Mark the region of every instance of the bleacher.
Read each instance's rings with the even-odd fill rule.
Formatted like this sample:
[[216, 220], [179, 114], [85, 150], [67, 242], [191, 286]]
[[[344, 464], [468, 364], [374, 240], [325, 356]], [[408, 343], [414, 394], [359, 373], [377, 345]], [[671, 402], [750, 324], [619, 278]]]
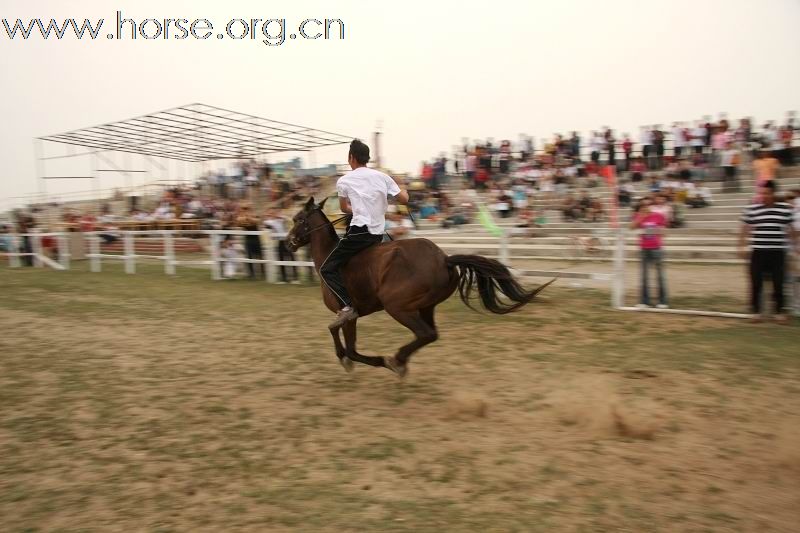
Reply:
[[[739, 219], [743, 210], [755, 195], [755, 184], [748, 168], [742, 168], [740, 192], [723, 192], [721, 181], [706, 182], [713, 195], [713, 205], [698, 209], [684, 208], [685, 227], [667, 230], [665, 245], [666, 262], [705, 264], [738, 264], [743, 262], [737, 255]], [[609, 223], [563, 222], [555, 201], [535, 200], [534, 207], [545, 214], [547, 223], [534, 230], [534, 236], [511, 236], [508, 241], [509, 259], [514, 266], [544, 261], [570, 261], [611, 262], [615, 243]], [[418, 222], [420, 235], [432, 240], [449, 254], [474, 253], [499, 258], [501, 241], [479, 223], [464, 224], [453, 229], [442, 229], [440, 223], [423, 220]], [[574, 253], [574, 236], [598, 236], [601, 242], [600, 250], [591, 254]], [[784, 192], [800, 186], [800, 167], [782, 168], [778, 183]], [[628, 231], [626, 239], [626, 257], [631, 261], [638, 260], [638, 238], [636, 232]], [[611, 199], [611, 190], [604, 186], [591, 189], [591, 194], [608, 205]], [[514, 218], [496, 218], [495, 222], [503, 229], [510, 230], [517, 224]], [[621, 219], [623, 223], [630, 219], [630, 209], [621, 209]]]

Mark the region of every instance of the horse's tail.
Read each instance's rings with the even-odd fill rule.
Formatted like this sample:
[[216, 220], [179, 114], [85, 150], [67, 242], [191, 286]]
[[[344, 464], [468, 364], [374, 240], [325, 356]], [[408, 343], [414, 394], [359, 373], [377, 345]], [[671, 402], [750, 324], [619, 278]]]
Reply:
[[[461, 299], [468, 307], [475, 309], [472, 305], [470, 297], [474, 286], [477, 284], [478, 293], [483, 307], [492, 313], [505, 314], [516, 310], [528, 303], [541, 291], [556, 279], [554, 279], [532, 291], [527, 291], [516, 281], [508, 268], [501, 263], [495, 260], [476, 255], [454, 255], [447, 257], [446, 262], [448, 267], [457, 271], [458, 281], [458, 289]], [[505, 302], [500, 299], [500, 295], [504, 296], [511, 302]]]

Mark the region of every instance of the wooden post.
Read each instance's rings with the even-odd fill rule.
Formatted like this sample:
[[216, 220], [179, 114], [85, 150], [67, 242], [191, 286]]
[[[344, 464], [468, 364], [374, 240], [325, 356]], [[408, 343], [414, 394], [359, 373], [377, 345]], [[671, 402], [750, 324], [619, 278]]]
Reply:
[[219, 234], [215, 232], [210, 233], [211, 253], [211, 276], [213, 280], [221, 280], [220, 265], [220, 251]]
[[176, 273], [175, 264], [175, 257], [173, 237], [172, 231], [167, 230], [163, 230], [162, 234], [163, 236], [163, 241], [165, 260], [165, 273], [169, 275], [173, 275]]
[[101, 272], [102, 268], [100, 253], [100, 236], [95, 232], [86, 235], [90, 242], [90, 272]]
[[13, 232], [10, 236], [11, 249], [9, 253], [9, 266], [12, 268], [17, 268], [21, 267], [21, 262], [19, 254], [20, 252], [20, 242], [21, 237], [14, 233]]
[[58, 236], [58, 251], [59, 263], [63, 266], [65, 270], [70, 270], [70, 262], [71, 254], [69, 248], [69, 244], [68, 233], [64, 233]]
[[617, 228], [616, 237], [616, 243], [614, 257], [614, 278], [612, 290], [612, 306], [616, 309], [620, 309], [624, 307], [625, 288], [625, 231], [624, 227], [621, 223]]
[[134, 234], [129, 231], [123, 232], [124, 254], [125, 272], [128, 274], [135, 274], [135, 255]]
[[266, 281], [269, 283], [275, 283], [277, 280], [277, 273], [278, 267], [273, 263], [277, 260], [275, 256], [275, 248], [277, 240], [271, 231], [267, 234], [266, 258], [268, 261], [266, 268]]
[[510, 262], [509, 253], [509, 246], [508, 231], [504, 229], [501, 234], [500, 239], [500, 243], [499, 258], [500, 262], [509, 267]]
[[41, 237], [37, 232], [36, 234], [28, 233], [31, 244], [33, 254], [33, 263], [34, 267], [43, 267], [43, 264], [39, 256], [43, 253], [41, 242]]

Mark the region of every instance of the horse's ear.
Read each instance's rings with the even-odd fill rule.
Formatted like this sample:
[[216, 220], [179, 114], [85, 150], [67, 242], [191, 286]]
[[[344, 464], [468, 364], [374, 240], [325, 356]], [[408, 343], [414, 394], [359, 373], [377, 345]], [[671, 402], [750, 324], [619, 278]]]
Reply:
[[318, 204], [318, 208], [321, 210], [322, 210], [324, 206], [328, 199], [328, 197], [326, 197]]
[[311, 210], [315, 204], [314, 199], [313, 197], [309, 197], [309, 199], [305, 205], [305, 209], [307, 210]]

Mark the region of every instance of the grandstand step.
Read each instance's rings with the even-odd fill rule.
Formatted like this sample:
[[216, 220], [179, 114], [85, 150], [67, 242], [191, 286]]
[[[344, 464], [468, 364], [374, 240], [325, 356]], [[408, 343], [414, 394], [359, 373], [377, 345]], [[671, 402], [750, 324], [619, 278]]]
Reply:
[[[508, 257], [508, 263], [512, 268], [519, 269], [531, 269], [535, 268], [538, 262], [547, 263], [551, 269], [553, 264], [562, 265], [587, 264], [597, 264], [599, 269], [602, 264], [602, 268], [610, 268], [613, 262], [613, 257], [609, 257], [543, 256], [534, 257], [526, 256], [513, 256]], [[664, 262], [670, 264], [722, 265], [745, 265], [745, 261], [737, 258], [719, 259], [689, 258], [681, 258], [665, 257]], [[633, 255], [627, 255], [625, 258], [626, 263], [639, 263], [640, 259], [638, 253]], [[499, 256], [490, 254], [484, 256], [488, 258], [499, 260]]]
[[[722, 246], [735, 247], [739, 238], [733, 234], [726, 236], [687, 236], [673, 235], [668, 231], [665, 237], [666, 246], [704, 247], [711, 246]], [[425, 236], [438, 245], [448, 245], [481, 246], [488, 243], [499, 244], [499, 239], [493, 236]], [[543, 236], [521, 237], [511, 237], [509, 244], [536, 244], [554, 246], [572, 246], [576, 243], [575, 236]], [[630, 245], [637, 245], [639, 237], [634, 233], [629, 233], [626, 237], [626, 243]], [[609, 235], [602, 239], [606, 244], [610, 244], [614, 237]], [[583, 238], [592, 237], [592, 234], [582, 234]]]
[[[600, 258], [611, 258], [613, 254], [613, 245], [602, 246], [598, 252], [591, 253], [582, 251], [581, 247], [567, 246], [528, 244], [512, 244], [507, 245], [510, 256], [525, 257], [563, 257], [586, 256], [585, 259]], [[667, 242], [664, 247], [665, 253], [669, 258], [676, 259], [736, 259], [737, 250], [736, 246], [707, 246], [702, 248], [690, 246], [671, 245]], [[500, 245], [496, 243], [485, 243], [478, 245], [469, 245], [446, 243], [436, 244], [449, 254], [499, 255]], [[638, 254], [639, 250], [638, 246], [629, 244], [626, 247], [626, 255]]]
[[[153, 254], [164, 254], [164, 244], [162, 239], [155, 239], [151, 238], [141, 239], [134, 239], [134, 249], [136, 253]], [[204, 248], [201, 242], [197, 240], [182, 238], [174, 239], [173, 248], [176, 253], [191, 253], [202, 252]], [[124, 253], [124, 243], [121, 239], [113, 243], [107, 244], [101, 244], [101, 251], [104, 253]]]

